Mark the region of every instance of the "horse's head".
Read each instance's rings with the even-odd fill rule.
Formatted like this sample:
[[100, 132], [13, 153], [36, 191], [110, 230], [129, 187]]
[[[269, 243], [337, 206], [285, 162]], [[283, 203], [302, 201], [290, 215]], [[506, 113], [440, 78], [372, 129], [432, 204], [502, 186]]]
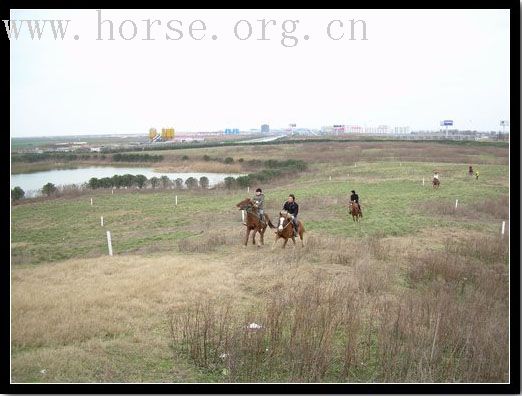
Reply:
[[236, 205], [239, 209], [240, 210], [244, 210], [248, 207], [253, 205], [252, 200], [249, 198], [245, 198], [245, 199], [237, 204]]
[[290, 215], [286, 210], [282, 210], [279, 214], [280, 216], [278, 226], [278, 230], [281, 231], [283, 230], [285, 220], [289, 220], [291, 216]]

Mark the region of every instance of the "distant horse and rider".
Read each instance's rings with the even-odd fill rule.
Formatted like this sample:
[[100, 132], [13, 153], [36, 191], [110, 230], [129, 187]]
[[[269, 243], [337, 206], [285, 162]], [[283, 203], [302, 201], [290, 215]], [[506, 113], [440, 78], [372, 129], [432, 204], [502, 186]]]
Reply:
[[432, 185], [434, 189], [438, 189], [440, 185], [439, 175], [437, 171], [434, 170], [434, 174], [433, 178]]
[[355, 222], [359, 222], [359, 218], [363, 218], [361, 207], [359, 201], [359, 197], [357, 193], [353, 190], [351, 192], [350, 201], [348, 205], [349, 211], [349, 212], [352, 216], [352, 220]]

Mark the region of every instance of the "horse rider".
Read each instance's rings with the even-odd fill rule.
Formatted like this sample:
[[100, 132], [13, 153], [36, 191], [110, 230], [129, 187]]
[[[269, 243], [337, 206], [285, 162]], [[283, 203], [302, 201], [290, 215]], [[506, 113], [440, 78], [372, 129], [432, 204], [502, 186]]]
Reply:
[[294, 233], [294, 237], [298, 237], [298, 229], [297, 218], [299, 207], [297, 203], [295, 201], [295, 195], [293, 194], [289, 194], [288, 198], [283, 207], [283, 210], [287, 211], [291, 216], [293, 225]]
[[263, 193], [261, 188], [257, 188], [254, 196], [252, 199], [254, 202], [258, 210], [259, 216], [260, 221], [264, 222], [264, 201], [265, 197]]
[[433, 177], [434, 181], [435, 179], [440, 182], [439, 177], [439, 175], [437, 171], [434, 171], [434, 175]]
[[474, 173], [474, 172], [472, 167], [470, 164], [468, 173], [471, 177]]
[[[359, 201], [359, 197], [355, 190], [352, 190], [351, 193], [352, 193], [350, 197], [350, 201], [352, 202], [356, 202], [357, 203], [359, 207], [359, 211], [362, 213], [361, 207]], [[350, 215], [351, 213], [351, 205], [350, 207]]]

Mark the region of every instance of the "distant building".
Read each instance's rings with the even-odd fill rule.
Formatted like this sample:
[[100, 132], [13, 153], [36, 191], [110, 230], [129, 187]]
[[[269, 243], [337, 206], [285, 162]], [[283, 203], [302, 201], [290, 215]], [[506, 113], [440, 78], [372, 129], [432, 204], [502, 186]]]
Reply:
[[270, 129], [268, 124], [265, 124], [261, 125], [261, 133], [269, 133]]
[[92, 152], [101, 152], [101, 147], [91, 147], [90, 150]]
[[227, 135], [239, 135], [240, 132], [239, 129], [235, 128], [233, 129], [228, 129], [228, 128], [224, 130], [224, 134]]

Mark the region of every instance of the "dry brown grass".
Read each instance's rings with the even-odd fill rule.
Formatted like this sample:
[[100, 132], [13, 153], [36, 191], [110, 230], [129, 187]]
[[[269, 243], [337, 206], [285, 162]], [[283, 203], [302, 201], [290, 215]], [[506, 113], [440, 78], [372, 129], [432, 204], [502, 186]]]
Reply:
[[[19, 267], [12, 270], [12, 311], [13, 379], [20, 381], [138, 381], [262, 381], [434, 382], [487, 381], [505, 381], [507, 373], [507, 241], [489, 237], [444, 242], [444, 250], [412, 250], [404, 256], [404, 245], [419, 244], [414, 238], [382, 238], [378, 236], [357, 241], [338, 237], [326, 237], [310, 233], [305, 240], [305, 247], [270, 250], [269, 246], [244, 248], [239, 246], [236, 234], [216, 232], [180, 244], [180, 253], [158, 256], [129, 256], [87, 260], [74, 260], [35, 267]], [[252, 322], [262, 324], [263, 331], [247, 332], [244, 326]]]

